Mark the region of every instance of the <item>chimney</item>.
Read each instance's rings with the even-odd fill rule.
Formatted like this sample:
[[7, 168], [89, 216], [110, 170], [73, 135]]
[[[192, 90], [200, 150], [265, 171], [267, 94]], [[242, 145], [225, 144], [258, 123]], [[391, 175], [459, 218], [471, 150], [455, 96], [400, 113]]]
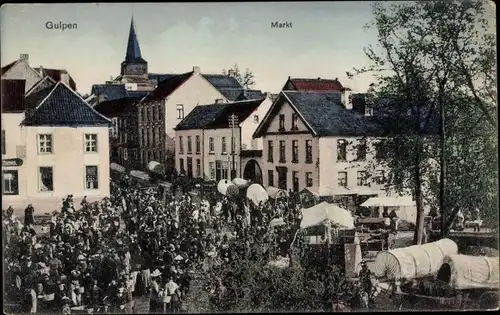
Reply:
[[20, 60], [24, 61], [29, 62], [29, 54], [20, 54]]
[[60, 81], [67, 85], [68, 86], [70, 86], [69, 74], [66, 71], [62, 70], [61, 69], [60, 76]]
[[199, 75], [200, 71], [200, 67], [198, 66], [193, 66], [193, 71], [194, 73], [198, 73]]
[[320, 78], [319, 76], [317, 79], [318, 81], [322, 79]]
[[349, 89], [345, 89], [342, 93], [341, 95], [342, 103], [344, 104], [345, 108], [350, 110], [353, 109], [352, 97], [352, 93]]
[[338, 78], [335, 78], [335, 81], [338, 81]]
[[229, 69], [231, 70], [228, 70], [228, 76], [233, 77], [235, 76], [235, 71], [233, 69]]
[[42, 75], [44, 75], [43, 69], [43, 66], [40, 65], [39, 70], [40, 75], [44, 76]]

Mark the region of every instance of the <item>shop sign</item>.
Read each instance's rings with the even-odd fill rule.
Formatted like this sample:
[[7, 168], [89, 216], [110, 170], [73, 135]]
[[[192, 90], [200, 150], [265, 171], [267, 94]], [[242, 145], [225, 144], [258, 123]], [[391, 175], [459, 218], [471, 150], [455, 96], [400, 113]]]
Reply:
[[19, 158], [13, 158], [11, 159], [6, 159], [2, 160], [2, 167], [11, 167], [20, 166], [23, 164], [23, 160]]

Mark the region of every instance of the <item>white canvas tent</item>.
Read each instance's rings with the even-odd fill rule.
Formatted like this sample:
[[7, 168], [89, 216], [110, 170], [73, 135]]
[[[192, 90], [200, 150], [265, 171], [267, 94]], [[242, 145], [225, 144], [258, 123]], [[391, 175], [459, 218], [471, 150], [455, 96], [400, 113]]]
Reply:
[[474, 256], [462, 255], [456, 255], [446, 256], [438, 273], [438, 279], [442, 280], [448, 283], [455, 289], [466, 289], [483, 288], [498, 289], [500, 285], [499, 276], [499, 257]]
[[386, 251], [382, 251], [377, 254], [375, 261], [375, 268], [374, 272], [377, 277], [383, 277], [391, 279], [412, 279], [433, 276], [438, 272], [446, 256], [450, 255], [454, 255], [458, 253], [458, 247], [456, 243], [449, 239], [442, 239], [438, 241], [421, 245], [417, 245]]
[[280, 189], [272, 186], [270, 186], [266, 188], [266, 192], [267, 192], [269, 197], [275, 199], [277, 198], [288, 197], [288, 192], [285, 190]]
[[416, 206], [415, 200], [414, 202], [412, 198], [413, 197], [371, 197], [363, 203], [362, 202], [361, 206], [366, 207], [409, 207]]
[[257, 205], [261, 202], [266, 202], [269, 198], [269, 197], [266, 191], [261, 185], [257, 184], [253, 184], [248, 187], [247, 192], [247, 198], [253, 201], [255, 205]]
[[334, 226], [338, 226], [339, 228], [350, 229], [354, 229], [354, 219], [352, 215], [349, 211], [342, 208], [336, 205], [327, 203], [328, 202], [323, 202], [310, 208], [302, 209], [302, 220], [300, 224], [300, 228], [304, 229], [323, 224], [326, 222], [330, 222]]
[[372, 207], [376, 208], [381, 207], [388, 207], [390, 211], [394, 209], [399, 219], [416, 224], [416, 204], [411, 197], [371, 197], [360, 205], [363, 207]]
[[110, 169], [118, 172], [123, 173], [126, 171], [125, 167], [122, 166], [116, 163], [110, 163]]

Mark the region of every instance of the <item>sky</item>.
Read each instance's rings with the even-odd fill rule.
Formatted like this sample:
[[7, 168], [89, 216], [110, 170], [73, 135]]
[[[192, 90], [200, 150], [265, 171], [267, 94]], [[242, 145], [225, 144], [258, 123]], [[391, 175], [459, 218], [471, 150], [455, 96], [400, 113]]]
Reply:
[[[89, 93], [93, 84], [101, 84], [120, 73], [120, 63], [124, 60], [131, 18], [133, 16], [143, 59], [148, 60], [149, 73], [183, 73], [191, 71], [194, 66], [199, 66], [203, 74], [219, 73], [237, 63], [241, 69], [250, 68], [255, 76], [256, 88], [268, 92], [278, 93], [289, 76], [294, 77], [339, 79], [343, 85], [351, 88], [355, 92], [365, 92], [372, 80], [370, 74], [349, 80], [345, 74], [354, 67], [361, 68], [369, 63], [362, 47], [376, 44], [376, 34], [374, 30], [367, 30], [363, 27], [372, 20], [371, 2], [359, 1], [334, 2], [240, 3], [175, 3], [41, 4], [10, 4], [2, 6], [0, 11], [1, 59], [2, 66], [18, 59], [21, 53], [29, 54], [31, 67], [38, 67], [66, 69], [74, 79], [81, 94]], [[64, 31], [46, 28], [47, 21], [77, 24], [77, 28]], [[271, 21], [292, 22], [292, 28], [279, 29], [271, 28]]]
[[[348, 81], [345, 72], [356, 66], [363, 66], [367, 61], [362, 47], [373, 42], [374, 36], [362, 28], [371, 18], [371, 8], [369, 2], [259, 3], [174, 3], [128, 4], [122, 3], [90, 4], [11, 4], [2, 6], [0, 15], [1, 31], [1, 60], [2, 66], [18, 59], [21, 53], [29, 54], [30, 66], [38, 67], [66, 69], [74, 79], [81, 94], [89, 93], [93, 84], [100, 84], [120, 74], [120, 64], [124, 59], [132, 13], [143, 58], [148, 61], [149, 73], [182, 73], [191, 71], [194, 66], [199, 66], [202, 73], [219, 73], [237, 63], [241, 69], [250, 68], [255, 76], [256, 88], [268, 92], [276, 93], [280, 91], [288, 77], [337, 78], [345, 85], [355, 90], [365, 91], [370, 82], [366, 77]], [[62, 31], [45, 28], [46, 21], [78, 24], [76, 29]], [[269, 26], [275, 21], [292, 22], [292, 29], [274, 29]]]

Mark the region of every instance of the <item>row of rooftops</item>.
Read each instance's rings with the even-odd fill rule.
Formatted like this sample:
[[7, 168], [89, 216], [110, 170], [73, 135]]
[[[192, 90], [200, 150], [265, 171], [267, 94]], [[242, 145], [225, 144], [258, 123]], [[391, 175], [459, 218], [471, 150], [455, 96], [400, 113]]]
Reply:
[[[76, 83], [67, 70], [63, 69], [58, 69], [44, 68], [42, 65], [37, 68], [31, 68], [39, 73], [42, 78], [47, 76], [56, 82], [63, 81], [63, 76], [68, 76], [68, 84], [72, 89], [76, 91]], [[6, 73], [16, 64], [24, 61], [28, 62], [29, 58], [29, 54], [21, 54], [19, 59], [12, 62], [6, 65], [1, 68], [1, 73], [2, 75]]]
[[[142, 102], [155, 102], [165, 98], [191, 77], [195, 73], [195, 69], [193, 71], [181, 74], [164, 74], [152, 73], [148, 74], [148, 78], [139, 78], [142, 80], [148, 80], [155, 86], [154, 90], [149, 92], [139, 91], [136, 94], [145, 96]], [[246, 89], [239, 83], [237, 79], [231, 76], [222, 74], [201, 74], [208, 81], [226, 98], [230, 101], [241, 101], [261, 98], [264, 94], [259, 90]], [[91, 95], [101, 95], [105, 101], [110, 101], [129, 97], [134, 91], [127, 91], [125, 84], [110, 83], [104, 84], [99, 84], [93, 85]], [[116, 82], [125, 79], [130, 83], [134, 83], [134, 77], [128, 76], [124, 77], [120, 76], [113, 81]]]
[[22, 124], [27, 126], [107, 126], [110, 124], [110, 120], [95, 110], [75, 91], [63, 82], [52, 82], [46, 87], [40, 89], [29, 94], [25, 93], [26, 80], [19, 80], [1, 79], [1, 98], [2, 114], [15, 113], [25, 113], [25, 118]]

